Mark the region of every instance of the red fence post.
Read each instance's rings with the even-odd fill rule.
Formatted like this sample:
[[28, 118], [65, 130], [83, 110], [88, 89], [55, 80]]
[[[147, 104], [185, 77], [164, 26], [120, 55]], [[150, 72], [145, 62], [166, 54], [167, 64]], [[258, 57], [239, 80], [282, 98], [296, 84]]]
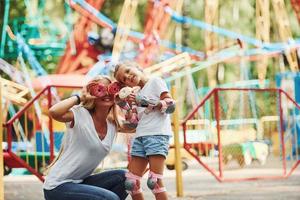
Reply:
[[219, 158], [219, 174], [221, 179], [223, 179], [223, 172], [222, 151], [221, 139], [220, 130], [220, 113], [219, 106], [218, 89], [216, 89], [214, 95], [214, 99], [215, 111], [216, 125], [218, 138], [218, 142]]
[[[50, 141], [50, 162], [54, 159], [55, 155], [54, 157], [54, 135], [53, 130], [52, 119], [49, 115], [48, 113], [49, 122], [48, 125]], [[47, 92], [48, 104], [48, 110], [50, 109], [52, 105], [52, 101], [51, 86], [48, 86], [47, 90], [48, 94]]]
[[11, 152], [12, 148], [12, 123], [8, 123], [10, 124], [6, 124], [7, 132], [7, 143], [8, 147], [7, 151], [10, 152]]
[[283, 166], [283, 175], [286, 176], [286, 160], [285, 149], [284, 132], [283, 116], [282, 103], [282, 94], [281, 90], [278, 90], [279, 96], [279, 106], [280, 122], [280, 136], [282, 152]]

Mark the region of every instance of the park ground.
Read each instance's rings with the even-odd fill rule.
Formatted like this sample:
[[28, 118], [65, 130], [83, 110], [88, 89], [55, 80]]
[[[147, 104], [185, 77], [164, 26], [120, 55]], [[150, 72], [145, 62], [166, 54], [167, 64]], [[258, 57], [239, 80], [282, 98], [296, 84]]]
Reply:
[[[262, 199], [267, 200], [300, 200], [300, 170], [299, 166], [290, 177], [286, 179], [272, 180], [248, 181], [219, 183], [214, 177], [198, 164], [192, 161], [191, 161], [187, 170], [183, 171], [183, 189], [184, 197], [177, 197], [176, 186], [176, 178], [175, 171], [165, 170], [164, 182], [167, 187], [170, 200], [211, 200], [209, 199], [218, 200], [239, 200], [243, 199], [248, 200], [258, 200]], [[43, 200], [42, 183], [35, 177], [31, 175], [10, 175], [4, 177], [5, 195], [5, 200]], [[146, 186], [146, 177], [145, 175], [142, 185], [146, 200], [151, 200], [155, 198]], [[126, 199], [130, 200], [132, 198], [129, 197]]]

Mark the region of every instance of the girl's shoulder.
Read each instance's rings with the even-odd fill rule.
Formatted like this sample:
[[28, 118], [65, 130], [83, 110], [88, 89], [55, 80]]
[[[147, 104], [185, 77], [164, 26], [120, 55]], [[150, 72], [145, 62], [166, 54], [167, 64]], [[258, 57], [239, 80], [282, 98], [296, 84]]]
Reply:
[[160, 77], [155, 76], [157, 77], [152, 77], [147, 81], [149, 81], [149, 85], [151, 85], [153, 87], [160, 87], [158, 88], [162, 87], [166, 87], [166, 83], [165, 80]]
[[161, 77], [157, 76], [154, 76], [150, 77], [148, 81], [151, 82], [164, 82], [164, 81]]
[[155, 76], [150, 78], [149, 77], [147, 84], [153, 86], [160, 86], [158, 85], [166, 84], [164, 80], [160, 77]]

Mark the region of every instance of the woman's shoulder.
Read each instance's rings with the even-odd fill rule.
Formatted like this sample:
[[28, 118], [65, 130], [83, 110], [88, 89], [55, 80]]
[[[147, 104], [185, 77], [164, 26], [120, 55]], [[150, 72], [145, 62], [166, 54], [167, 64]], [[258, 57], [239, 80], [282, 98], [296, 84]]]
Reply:
[[72, 107], [72, 110], [80, 111], [84, 111], [88, 110], [81, 105], [76, 105]]
[[117, 126], [114, 122], [107, 120], [108, 124], [108, 131], [114, 134], [114, 136], [117, 132], [118, 131]]
[[70, 109], [74, 112], [72, 113], [76, 113], [79, 117], [82, 117], [90, 113], [89, 112], [87, 109], [80, 105], [75, 105], [77, 106], [74, 106]]
[[116, 130], [117, 129], [117, 125], [112, 121], [108, 119], [107, 120], [108, 124], [112, 129]]

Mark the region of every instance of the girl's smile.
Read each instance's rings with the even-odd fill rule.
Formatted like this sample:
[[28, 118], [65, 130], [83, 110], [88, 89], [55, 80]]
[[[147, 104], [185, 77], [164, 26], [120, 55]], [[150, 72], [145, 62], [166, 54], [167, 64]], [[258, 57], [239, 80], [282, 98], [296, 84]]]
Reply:
[[136, 86], [140, 86], [141, 82], [143, 79], [143, 77], [141, 73], [137, 68], [128, 66], [124, 66], [119, 69], [116, 75], [116, 79], [128, 86], [132, 87]]

